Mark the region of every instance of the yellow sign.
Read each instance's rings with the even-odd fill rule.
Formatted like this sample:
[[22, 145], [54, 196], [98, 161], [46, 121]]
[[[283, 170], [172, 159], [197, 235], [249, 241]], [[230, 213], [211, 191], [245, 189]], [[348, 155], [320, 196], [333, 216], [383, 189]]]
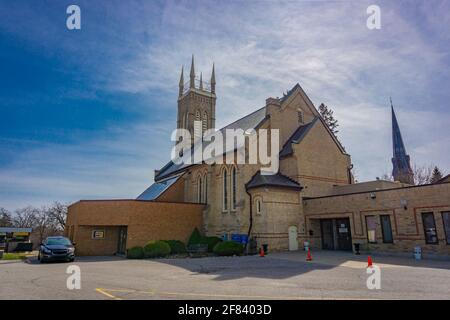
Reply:
[[26, 232], [14, 232], [13, 235], [14, 237], [21, 236], [29, 236], [30, 233]]

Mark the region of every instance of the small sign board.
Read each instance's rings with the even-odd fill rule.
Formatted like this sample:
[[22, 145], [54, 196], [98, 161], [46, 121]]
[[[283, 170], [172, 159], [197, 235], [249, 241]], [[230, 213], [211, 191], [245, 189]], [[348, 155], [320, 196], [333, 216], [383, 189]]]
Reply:
[[105, 237], [105, 231], [103, 230], [93, 230], [92, 233], [92, 239], [104, 239]]

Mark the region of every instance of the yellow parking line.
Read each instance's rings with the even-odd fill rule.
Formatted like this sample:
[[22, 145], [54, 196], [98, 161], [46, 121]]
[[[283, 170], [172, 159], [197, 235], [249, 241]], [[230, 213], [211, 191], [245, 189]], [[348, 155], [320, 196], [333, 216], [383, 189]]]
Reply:
[[303, 297], [295, 296], [297, 297], [287, 296], [270, 296], [248, 295], [226, 294], [197, 293], [170, 292], [161, 292], [157, 293], [153, 291], [144, 291], [128, 289], [95, 289], [98, 291], [106, 295], [115, 299], [120, 299], [104, 291], [115, 292], [129, 293], [142, 294], [158, 295], [173, 296], [189, 296], [204, 297], [227, 298], [257, 299], [276, 300], [370, 300], [372, 299], [358, 298], [346, 298], [312, 297]]
[[[108, 292], [104, 291], [107, 289], [96, 288], [95, 290], [100, 293], [106, 296], [115, 300], [122, 300], [122, 299], [113, 295], [108, 293]], [[109, 289], [108, 291], [110, 291]]]

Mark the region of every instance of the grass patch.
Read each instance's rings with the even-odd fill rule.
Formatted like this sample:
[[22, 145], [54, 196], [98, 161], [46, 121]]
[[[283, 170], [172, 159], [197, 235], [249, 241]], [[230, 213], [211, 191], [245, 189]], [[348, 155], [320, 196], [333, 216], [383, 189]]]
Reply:
[[23, 260], [27, 258], [27, 255], [24, 253], [3, 253], [2, 261], [3, 260]]

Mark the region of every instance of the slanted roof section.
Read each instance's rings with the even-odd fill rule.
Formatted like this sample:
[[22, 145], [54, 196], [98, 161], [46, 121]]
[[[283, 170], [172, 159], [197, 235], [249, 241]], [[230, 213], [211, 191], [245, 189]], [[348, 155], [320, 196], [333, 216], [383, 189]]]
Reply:
[[259, 109], [234, 122], [227, 125], [221, 129], [220, 130], [220, 131], [224, 131], [227, 129], [241, 129], [245, 131], [249, 129], [254, 129], [258, 127], [266, 118], [266, 109], [267, 108], [263, 107]]
[[434, 182], [435, 184], [442, 183], [450, 182], [450, 174], [447, 175], [435, 182]]
[[262, 175], [259, 170], [251, 179], [246, 185], [247, 190], [254, 188], [268, 186], [286, 188], [288, 188], [300, 191], [302, 188], [300, 184], [286, 176], [279, 173], [272, 175]]
[[[267, 108], [263, 107], [228, 125], [219, 130], [224, 134], [226, 129], [241, 129], [245, 131], [251, 129], [257, 129], [262, 123], [266, 118], [266, 109]], [[175, 164], [171, 161], [163, 167], [155, 177], [155, 181], [159, 181], [176, 173], [181, 172], [194, 164]]]
[[279, 154], [279, 157], [282, 158], [293, 154], [293, 150], [292, 145], [294, 143], [298, 144], [307, 134], [317, 121], [320, 118], [316, 117], [313, 120], [307, 124], [298, 127], [297, 129], [287, 141], [284, 145]]
[[177, 182], [182, 175], [176, 175], [176, 176], [157, 182], [154, 183], [149, 187], [141, 194], [135, 199], [137, 200], [155, 200], [174, 184]]

